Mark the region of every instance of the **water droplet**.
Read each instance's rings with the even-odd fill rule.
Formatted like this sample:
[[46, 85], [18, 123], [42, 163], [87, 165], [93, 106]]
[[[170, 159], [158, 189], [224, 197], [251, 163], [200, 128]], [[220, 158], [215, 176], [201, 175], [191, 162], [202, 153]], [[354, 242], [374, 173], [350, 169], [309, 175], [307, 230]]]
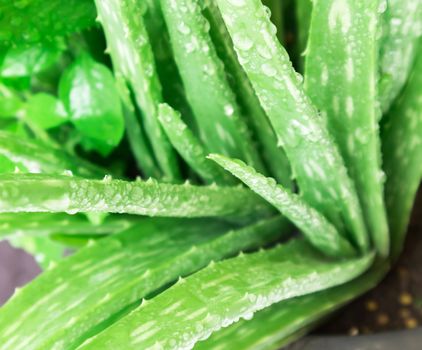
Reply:
[[275, 76], [277, 72], [276, 68], [272, 65], [268, 63], [264, 63], [261, 68], [263, 73], [267, 76], [270, 77], [271, 77]]
[[251, 39], [242, 33], [236, 33], [233, 37], [233, 42], [234, 44], [238, 49], [246, 51], [251, 49], [253, 45], [253, 43]]
[[191, 31], [189, 27], [183, 22], [180, 22], [177, 27], [178, 31], [183, 34], [187, 34], [186, 35], [190, 33]]
[[233, 115], [234, 111], [234, 109], [232, 105], [230, 104], [228, 104], [224, 106], [224, 112], [226, 116], [230, 116], [229, 117]]
[[241, 7], [245, 5], [245, 0], [228, 0], [228, 2], [232, 5], [237, 7]]
[[384, 0], [380, 1], [378, 9], [378, 11], [380, 14], [385, 12], [387, 8], [387, 0]]
[[300, 73], [295, 73], [296, 75], [296, 77], [298, 81], [300, 84], [303, 83], [304, 78], [303, 77]]
[[110, 175], [105, 175], [103, 179], [103, 182], [110, 183], [112, 180], [112, 176]]
[[257, 46], [257, 51], [260, 56], [267, 59], [271, 59], [273, 57], [271, 53], [266, 46], [260, 45]]
[[271, 15], [271, 11], [269, 7], [265, 6], [263, 6], [264, 8], [265, 13], [268, 19], [270, 19]]

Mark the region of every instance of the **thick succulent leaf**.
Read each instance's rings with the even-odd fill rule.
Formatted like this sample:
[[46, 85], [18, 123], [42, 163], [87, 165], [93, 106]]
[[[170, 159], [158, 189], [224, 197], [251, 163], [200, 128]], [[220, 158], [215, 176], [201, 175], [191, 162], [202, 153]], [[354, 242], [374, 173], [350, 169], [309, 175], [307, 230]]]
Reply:
[[105, 170], [95, 166], [90, 163], [75, 156], [71, 156], [63, 150], [46, 145], [39, 141], [17, 137], [13, 134], [5, 131], [0, 131], [0, 155], [11, 161], [21, 172], [56, 174], [61, 173], [65, 170], [69, 170], [76, 175], [87, 177], [99, 177], [104, 176]]
[[70, 213], [85, 212], [101, 212], [122, 213], [155, 216], [190, 217], [212, 217], [216, 216], [253, 217], [261, 217], [272, 213], [271, 208], [252, 192], [246, 189], [239, 187], [195, 186], [188, 184], [178, 185], [159, 183], [151, 179], [147, 181], [133, 181], [113, 180], [107, 176], [102, 180], [91, 180], [68, 176], [52, 176], [37, 174], [0, 175], [0, 212], [66, 212]]
[[162, 11], [160, 1], [158, 0], [145, 0], [144, 2], [147, 8], [144, 15], [145, 26], [147, 30], [150, 40], [156, 64], [157, 72], [161, 82], [162, 86], [164, 100], [175, 109], [181, 112], [184, 120], [192, 130], [197, 131], [192, 111], [187, 101], [186, 96], [181, 77], [179, 72], [172, 52], [169, 35]]
[[47, 236], [57, 234], [94, 236], [93, 235], [103, 236], [103, 235], [121, 231], [130, 227], [137, 223], [141, 219], [137, 217], [110, 215], [100, 224], [93, 224], [82, 215], [70, 215], [62, 213], [15, 213], [11, 214], [0, 214], [0, 239], [23, 235], [34, 236]]
[[418, 40], [422, 33], [422, 1], [418, 0], [387, 0], [387, 9], [384, 15], [384, 35], [382, 38], [382, 43], [380, 61], [381, 68], [380, 93], [381, 109], [386, 112], [405, 84], [411, 70], [417, 51]]
[[283, 301], [256, 313], [251, 320], [242, 320], [229, 327], [216, 332], [206, 341], [197, 343], [194, 349], [199, 350], [235, 349], [250, 350], [277, 350], [303, 335], [319, 321], [348, 302], [376, 286], [388, 270], [388, 266], [384, 263], [373, 267], [365, 275], [342, 285], [319, 292]]
[[295, 4], [297, 27], [297, 48], [298, 52], [301, 56], [300, 63], [300, 71], [302, 72], [304, 71], [306, 56], [306, 50], [308, 42], [312, 11], [312, 0], [295, 0]]
[[30, 120], [30, 122], [35, 124], [39, 127], [43, 129], [48, 129], [56, 127], [68, 121], [68, 116], [65, 110], [64, 106], [61, 101], [54, 96], [50, 94], [44, 93], [38, 93], [30, 96], [23, 110], [25, 120]]
[[13, 44], [34, 43], [40, 41], [51, 41], [57, 37], [75, 32], [91, 26], [95, 23], [95, 7], [92, 0], [53, 0], [46, 2], [42, 0], [17, 0], [11, 1], [5, 0], [1, 0], [0, 5], [2, 15], [0, 19], [0, 42], [8, 44]]
[[389, 112], [385, 117], [382, 133], [384, 169], [387, 176], [387, 181], [385, 187], [385, 193], [392, 243], [392, 258], [397, 258], [401, 251], [414, 199], [422, 177], [422, 89], [422, 40], [420, 40], [416, 63], [413, 69], [406, 87]]
[[105, 65], [96, 62], [87, 54], [82, 54], [75, 62], [66, 69], [61, 78], [60, 83], [60, 97], [68, 111], [70, 120], [74, 125], [81, 136], [88, 139], [101, 154], [106, 155], [122, 140], [124, 129], [124, 120], [119, 96], [112, 73]]
[[115, 72], [117, 86], [123, 104], [122, 106], [127, 136], [133, 155], [137, 164], [138, 168], [146, 178], [152, 177], [155, 178], [160, 178], [160, 170], [155, 159], [151, 148], [144, 130], [140, 122], [135, 108], [132, 99], [131, 93], [123, 76], [119, 72]]
[[351, 244], [345, 238], [341, 236], [333, 225], [322, 215], [301, 199], [299, 195], [292, 193], [276, 183], [274, 179], [266, 177], [258, 173], [251, 167], [238, 160], [233, 160], [220, 155], [212, 155], [209, 157], [237, 177], [255, 192], [261, 196], [267, 201], [274, 206], [303, 232], [307, 239], [318, 249], [323, 253], [331, 256], [342, 257], [353, 256], [355, 252]]
[[179, 282], [161, 294], [143, 304], [127, 316], [85, 343], [78, 349], [146, 349], [150, 348], [167, 349], [190, 349], [199, 341], [207, 338], [212, 333], [237, 321], [241, 318], [251, 318], [255, 312], [282, 300], [310, 293], [346, 282], [364, 272], [372, 262], [372, 254], [357, 259], [335, 262], [324, 259], [302, 240], [295, 240], [283, 246], [279, 246], [270, 250], [241, 256], [218, 263], [212, 264], [206, 268]]
[[232, 42], [217, 5], [215, 1], [203, 0], [204, 12], [210, 24], [210, 34], [215, 44], [216, 49], [219, 56], [223, 60], [229, 81], [241, 102], [241, 105], [248, 116], [249, 122], [259, 143], [255, 145], [262, 155], [264, 161], [271, 174], [284, 186], [291, 188], [292, 184], [290, 166], [287, 158], [284, 152], [277, 144], [277, 139], [273, 129], [265, 113], [262, 108], [250, 82], [238, 61]]
[[272, 124], [280, 143], [284, 148], [289, 159], [304, 199], [323, 214], [341, 231], [347, 231], [362, 251], [368, 248], [368, 239], [358, 200], [354, 186], [347, 174], [343, 161], [323, 122], [303, 90], [300, 79], [293, 69], [287, 53], [276, 38], [267, 12], [259, 0], [244, 0], [238, 1], [216, 0], [233, 41], [238, 57], [256, 92], [260, 101]]
[[206, 158], [207, 154], [201, 142], [193, 133], [183, 121], [179, 113], [166, 104], [161, 104], [159, 107], [159, 119], [163, 128], [174, 147], [189, 165], [205, 182], [221, 184], [233, 182], [228, 179], [222, 171]]
[[139, 301], [143, 297], [175, 280], [180, 276], [192, 273], [210, 262], [231, 255], [243, 249], [257, 248], [286, 234], [286, 221], [281, 218], [275, 218], [244, 228], [224, 233], [227, 228], [227, 224], [209, 220], [190, 220], [146, 219], [142, 224], [83, 249], [54, 268], [46, 272], [12, 298], [10, 302], [0, 310], [0, 329], [1, 349], [25, 350], [30, 343], [31, 349], [67, 349], [74, 348], [88, 336], [100, 331], [108, 325], [107, 320], [121, 310]]
[[[20, 47], [12, 47], [7, 50], [4, 58], [0, 66], [0, 74], [2, 77], [9, 78], [28, 77], [34, 74], [41, 72], [45, 70], [58, 61], [63, 51], [59, 46], [51, 44], [52, 45], [45, 45], [38, 44], [27, 47], [26, 46]], [[0, 30], [0, 36], [1, 34], [1, 28]], [[0, 19], [1, 24], [2, 19]]]
[[313, 2], [313, 11], [306, 62], [306, 89], [315, 105], [321, 110], [323, 118], [327, 120], [328, 127], [340, 148], [350, 174], [356, 186], [369, 232], [376, 247], [381, 255], [387, 256], [389, 251], [389, 235], [383, 193], [383, 175], [381, 171], [380, 146], [378, 122], [380, 115], [377, 98], [377, 79], [378, 69], [377, 60], [379, 21], [380, 17], [379, 10], [380, 0], [318, 0]]
[[231, 90], [225, 74], [223, 65], [218, 57], [209, 33], [209, 24], [201, 12], [200, 4], [192, 0], [181, 0], [177, 2], [170, 0], [161, 0], [161, 6], [169, 32], [173, 51], [185, 88], [187, 97], [195, 116], [201, 138], [208, 152], [217, 152], [242, 159], [253, 165], [262, 171], [263, 167], [260, 157], [252, 143], [246, 124], [242, 117], [234, 94]]
[[147, 6], [142, 2], [126, 0], [95, 0], [100, 20], [105, 32], [108, 48], [112, 58], [115, 70], [120, 72], [126, 80], [134, 93], [137, 104], [142, 113], [143, 126], [151, 144], [157, 162], [165, 177], [171, 180], [180, 179], [180, 174], [176, 154], [160, 125], [158, 118], [158, 104], [162, 102], [161, 86], [157, 74], [152, 49], [143, 21], [143, 16]]

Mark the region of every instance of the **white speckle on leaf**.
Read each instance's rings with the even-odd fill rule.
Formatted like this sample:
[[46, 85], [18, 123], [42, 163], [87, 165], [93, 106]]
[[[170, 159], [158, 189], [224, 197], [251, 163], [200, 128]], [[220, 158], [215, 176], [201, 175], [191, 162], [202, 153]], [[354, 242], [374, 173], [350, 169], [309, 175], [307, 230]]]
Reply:
[[346, 34], [350, 29], [352, 25], [352, 21], [350, 9], [348, 5], [346, 0], [336, 0], [333, 4], [330, 10], [329, 16], [328, 21], [329, 19], [329, 27], [331, 31], [335, 31], [335, 30], [339, 24], [343, 33]]

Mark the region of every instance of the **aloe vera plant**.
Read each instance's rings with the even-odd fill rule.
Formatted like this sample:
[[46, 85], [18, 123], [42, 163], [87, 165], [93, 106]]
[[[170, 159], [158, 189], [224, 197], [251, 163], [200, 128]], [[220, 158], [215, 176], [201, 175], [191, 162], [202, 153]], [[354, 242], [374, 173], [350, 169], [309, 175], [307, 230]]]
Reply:
[[[377, 247], [381, 254], [388, 255], [389, 246], [387, 222], [383, 197], [382, 177], [380, 162], [380, 146], [378, 125], [379, 113], [377, 106], [376, 88], [377, 76], [377, 35], [379, 16], [379, 1], [318, 1], [314, 2], [306, 62], [306, 89], [312, 100], [327, 120], [328, 126], [337, 143], [344, 158], [350, 174], [356, 185], [366, 219], [367, 226]], [[367, 64], [359, 65], [358, 60], [364, 60]], [[326, 50], [330, 50], [330, 55], [325, 55]], [[344, 137], [346, 129], [348, 137]]]
[[0, 308], [0, 350], [147, 349], [277, 349], [306, 334], [329, 314], [378, 284], [401, 253], [412, 204], [422, 177], [422, 85], [421, 1], [301, 0], [283, 2], [267, 0], [160, 0], [6, 1], [0, 4], [0, 237], [33, 254], [44, 271]]

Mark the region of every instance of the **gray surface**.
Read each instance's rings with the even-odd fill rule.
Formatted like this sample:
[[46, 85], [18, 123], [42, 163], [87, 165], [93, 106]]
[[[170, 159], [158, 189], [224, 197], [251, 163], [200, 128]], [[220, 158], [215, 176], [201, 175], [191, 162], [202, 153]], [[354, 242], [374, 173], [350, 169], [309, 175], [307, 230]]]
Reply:
[[0, 242], [0, 306], [13, 294], [16, 286], [21, 286], [25, 284], [35, 277], [40, 271], [38, 266], [30, 255], [19, 249], [12, 248], [7, 242]]
[[418, 350], [422, 349], [422, 330], [419, 328], [414, 330], [399, 331], [369, 335], [351, 337], [349, 336], [309, 336], [287, 347], [285, 350]]

